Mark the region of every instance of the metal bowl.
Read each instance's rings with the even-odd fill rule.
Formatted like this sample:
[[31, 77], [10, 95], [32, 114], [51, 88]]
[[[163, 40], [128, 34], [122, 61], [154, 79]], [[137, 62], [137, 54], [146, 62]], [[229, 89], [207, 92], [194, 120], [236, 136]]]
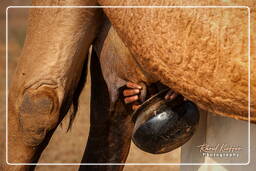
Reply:
[[165, 153], [173, 150], [181, 146], [189, 140], [193, 135], [199, 122], [199, 114], [198, 109], [196, 105], [190, 101], [184, 101], [182, 96], [180, 94], [178, 97], [171, 101], [164, 98], [169, 89], [166, 89], [155, 95], [150, 98], [142, 104], [140, 108], [135, 111], [132, 116], [135, 123], [135, 126], [133, 132], [132, 139], [135, 145], [144, 151], [155, 154]]

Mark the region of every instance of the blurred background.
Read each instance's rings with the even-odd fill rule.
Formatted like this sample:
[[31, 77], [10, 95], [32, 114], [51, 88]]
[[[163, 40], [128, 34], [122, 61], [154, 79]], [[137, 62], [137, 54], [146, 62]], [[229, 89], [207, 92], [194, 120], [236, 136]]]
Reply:
[[[80, 97], [80, 101], [79, 110], [71, 131], [66, 132], [67, 126], [67, 121], [64, 119], [62, 126], [59, 126], [53, 136], [49, 144], [43, 153], [39, 161], [41, 163], [79, 163], [82, 158], [83, 153], [87, 140], [89, 128], [89, 114], [90, 110], [89, 106], [90, 102], [90, 77], [88, 76], [87, 83]], [[11, 83], [12, 74], [15, 70], [16, 64], [22, 49], [23, 44], [25, 39], [28, 9], [17, 9], [10, 9], [8, 13], [9, 19], [8, 30], [9, 34], [8, 38], [9, 42], [8, 55], [8, 78], [9, 86]], [[1, 113], [0, 132], [1, 133], [0, 140], [0, 158], [1, 164], [5, 164], [5, 10], [7, 6], [31, 5], [31, 0], [18, 0], [14, 1], [6, 0], [0, 0], [0, 12], [1, 16], [0, 21], [0, 52], [1, 56], [0, 63], [0, 102], [1, 106], [0, 109]], [[133, 143], [126, 163], [180, 163], [180, 148], [174, 151], [169, 153], [158, 155], [154, 155], [146, 153], [137, 148]], [[124, 170], [144, 171], [170, 170], [175, 171], [179, 171], [179, 166], [125, 166]], [[49, 171], [47, 170], [61, 171], [65, 170], [72, 171], [76, 171], [79, 166], [37, 166], [35, 171]]]

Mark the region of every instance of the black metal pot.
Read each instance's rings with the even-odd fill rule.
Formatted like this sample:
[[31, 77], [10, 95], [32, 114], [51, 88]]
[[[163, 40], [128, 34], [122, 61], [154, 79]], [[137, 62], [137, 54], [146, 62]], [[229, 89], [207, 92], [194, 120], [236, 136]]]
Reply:
[[165, 96], [168, 91], [168, 88], [155, 95], [143, 103], [141, 107], [134, 112], [132, 117], [135, 123], [132, 139], [135, 145], [144, 151], [155, 154], [165, 153], [173, 150], [181, 146], [185, 143], [191, 138], [195, 131], [199, 121], [199, 114], [198, 109], [195, 104], [190, 101], [184, 101], [182, 96], [180, 95], [172, 101], [165, 100], [164, 96]]

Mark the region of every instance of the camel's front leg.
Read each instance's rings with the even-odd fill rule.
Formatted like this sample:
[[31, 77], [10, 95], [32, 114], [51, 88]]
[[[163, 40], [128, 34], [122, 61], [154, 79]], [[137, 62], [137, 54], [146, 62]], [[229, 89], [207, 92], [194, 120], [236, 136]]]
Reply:
[[[82, 69], [89, 47], [95, 36], [99, 23], [100, 12], [96, 9], [68, 9], [54, 8], [48, 9], [44, 8], [38, 9], [39, 8], [30, 10], [28, 30], [24, 48], [12, 81], [12, 86], [9, 91], [8, 120], [8, 163], [26, 163], [37, 162], [42, 151], [47, 144], [53, 132], [64, 116], [68, 112], [69, 108], [73, 101], [76, 88], [80, 79]], [[34, 1], [34, 5], [97, 5], [92, 0], [64, 1], [60, 3], [53, 1]], [[24, 170], [29, 169], [24, 166], [6, 166], [6, 170]]]

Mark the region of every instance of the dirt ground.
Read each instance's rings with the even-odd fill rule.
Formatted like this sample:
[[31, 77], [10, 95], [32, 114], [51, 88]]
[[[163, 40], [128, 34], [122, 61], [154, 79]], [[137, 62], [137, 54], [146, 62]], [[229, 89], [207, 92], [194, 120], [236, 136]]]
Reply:
[[[89, 114], [90, 110], [89, 106], [90, 100], [90, 77], [81, 95], [79, 110], [71, 131], [66, 133], [67, 124], [65, 118], [61, 127], [59, 126], [53, 136], [48, 146], [43, 153], [39, 161], [41, 163], [80, 163], [87, 139], [89, 127]], [[20, 54], [23, 44], [25, 36], [27, 12], [27, 9], [13, 9], [9, 11], [9, 55], [8, 59], [9, 65], [9, 82], [10, 82], [12, 74], [15, 68], [17, 60]], [[1, 57], [0, 74], [1, 78], [0, 87], [1, 116], [0, 131], [1, 135], [0, 146], [0, 160], [3, 164], [5, 160], [5, 150], [4, 146], [5, 138], [5, 106], [4, 108], [5, 100], [5, 65], [4, 67], [5, 59], [5, 34], [4, 30], [5, 24], [5, 7], [9, 5], [25, 5], [30, 3], [28, 0], [24, 1], [11, 2], [6, 0], [0, 2], [1, 14], [0, 22], [1, 26], [1, 32], [0, 51]], [[174, 151], [169, 153], [158, 155], [154, 155], [146, 153], [137, 148], [133, 143], [126, 163], [179, 163], [180, 159], [180, 148]], [[133, 170], [134, 171], [150, 171], [167, 170], [178, 171], [180, 166], [125, 166], [125, 171]], [[78, 169], [78, 166], [37, 166], [35, 171], [45, 171], [52, 170], [57, 171], [61, 170], [74, 171]]]

